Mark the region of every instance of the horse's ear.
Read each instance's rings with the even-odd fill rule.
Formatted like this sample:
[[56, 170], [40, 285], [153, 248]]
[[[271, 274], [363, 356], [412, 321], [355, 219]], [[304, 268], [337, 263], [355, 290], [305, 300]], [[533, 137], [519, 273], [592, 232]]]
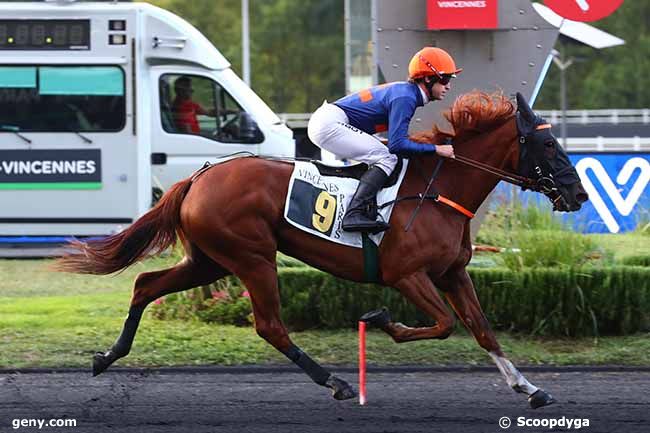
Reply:
[[534, 112], [530, 107], [526, 99], [521, 93], [517, 92], [516, 94], [517, 108], [517, 124], [519, 131], [522, 135], [527, 135], [534, 127], [537, 117]]
[[528, 104], [527, 100], [525, 98], [521, 93], [517, 92], [516, 94], [517, 108], [518, 111], [527, 121], [534, 122], [536, 118], [535, 114]]

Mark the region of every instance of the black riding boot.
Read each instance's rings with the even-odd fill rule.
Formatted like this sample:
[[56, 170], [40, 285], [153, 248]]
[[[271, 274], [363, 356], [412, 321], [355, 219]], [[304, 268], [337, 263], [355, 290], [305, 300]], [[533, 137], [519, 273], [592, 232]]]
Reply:
[[377, 214], [376, 195], [386, 182], [388, 177], [382, 169], [376, 166], [372, 166], [368, 170], [361, 178], [357, 189], [350, 203], [342, 222], [342, 227], [344, 231], [378, 233], [388, 229], [390, 225], [383, 221], [377, 221]]

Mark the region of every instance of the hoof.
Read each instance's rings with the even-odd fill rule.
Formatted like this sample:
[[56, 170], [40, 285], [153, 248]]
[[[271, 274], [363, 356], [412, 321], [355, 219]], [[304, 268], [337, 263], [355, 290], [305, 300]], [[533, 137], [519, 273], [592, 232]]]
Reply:
[[548, 393], [541, 389], [538, 389], [536, 392], [529, 396], [528, 400], [531, 408], [536, 409], [541, 407], [551, 405], [557, 401]]
[[354, 398], [356, 397], [356, 393], [350, 385], [346, 382], [332, 375], [326, 382], [326, 386], [330, 388], [332, 392], [333, 397], [337, 400], [344, 400]]
[[389, 323], [391, 319], [390, 313], [386, 307], [365, 313], [359, 320], [365, 322], [370, 325], [381, 329], [385, 328]]
[[97, 352], [93, 357], [93, 377], [97, 376], [107, 369], [116, 359], [111, 351], [105, 352], [107, 353]]

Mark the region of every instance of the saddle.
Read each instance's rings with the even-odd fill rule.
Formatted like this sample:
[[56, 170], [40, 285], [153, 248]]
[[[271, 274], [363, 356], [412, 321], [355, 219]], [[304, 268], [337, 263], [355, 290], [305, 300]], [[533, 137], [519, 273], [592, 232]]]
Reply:
[[[363, 163], [359, 163], [347, 166], [338, 166], [328, 165], [321, 161], [315, 160], [311, 160], [310, 162], [315, 165], [322, 176], [329, 176], [347, 178], [352, 178], [359, 180], [361, 177], [369, 168], [368, 164]], [[399, 156], [397, 165], [387, 180], [383, 187], [388, 188], [394, 185], [397, 181], [402, 170], [403, 162], [403, 158]]]

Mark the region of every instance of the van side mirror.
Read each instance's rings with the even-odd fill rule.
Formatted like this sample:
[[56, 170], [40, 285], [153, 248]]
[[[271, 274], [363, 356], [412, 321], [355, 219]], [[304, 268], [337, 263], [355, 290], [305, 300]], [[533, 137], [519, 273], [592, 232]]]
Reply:
[[242, 142], [247, 143], [260, 143], [264, 141], [264, 136], [257, 123], [253, 118], [248, 112], [241, 112], [239, 115], [239, 137]]

